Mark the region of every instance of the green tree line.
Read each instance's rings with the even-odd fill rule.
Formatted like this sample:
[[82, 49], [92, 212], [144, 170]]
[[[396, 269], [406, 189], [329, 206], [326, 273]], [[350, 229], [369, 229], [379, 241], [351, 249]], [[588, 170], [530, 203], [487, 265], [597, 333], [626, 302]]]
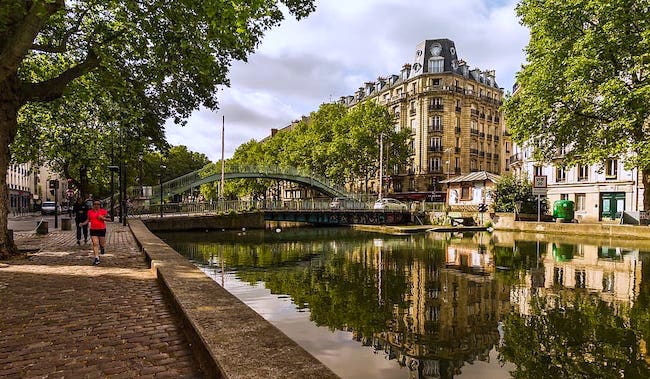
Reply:
[[[327, 179], [338, 185], [350, 184], [356, 192], [368, 192], [368, 181], [378, 176], [380, 151], [380, 140], [383, 140], [384, 174], [390, 175], [405, 167], [411, 159], [411, 131], [407, 129], [396, 130], [394, 116], [383, 106], [370, 101], [349, 109], [344, 105], [336, 103], [323, 104], [306, 118], [262, 141], [252, 140], [239, 146], [226, 164], [230, 167], [237, 165], [269, 165], [299, 169]], [[232, 197], [247, 195], [262, 198], [274, 182], [266, 179], [240, 179], [225, 183], [225, 196]], [[217, 163], [205, 169], [203, 174], [207, 176], [221, 171], [221, 164]], [[202, 187], [202, 193], [209, 198], [215, 196], [215, 184]]]

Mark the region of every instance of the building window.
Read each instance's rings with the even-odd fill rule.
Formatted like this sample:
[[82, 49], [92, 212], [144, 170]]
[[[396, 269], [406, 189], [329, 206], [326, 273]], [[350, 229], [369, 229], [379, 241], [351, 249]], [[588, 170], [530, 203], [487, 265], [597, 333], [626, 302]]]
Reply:
[[429, 117], [430, 122], [429, 126], [436, 127], [438, 128], [442, 126], [442, 121], [441, 116], [437, 115], [435, 116], [433, 116]]
[[429, 163], [429, 168], [431, 172], [440, 172], [441, 170], [441, 159], [438, 157], [433, 157], [435, 158], [430, 158]]
[[471, 194], [470, 187], [466, 186], [462, 186], [464, 187], [461, 187], [461, 199], [464, 200], [471, 200]]
[[430, 79], [430, 85], [433, 86], [439, 86], [440, 84], [440, 79]]
[[609, 179], [615, 179], [617, 178], [618, 170], [618, 160], [614, 159], [609, 159], [606, 161], [605, 174], [606, 178]]
[[568, 200], [568, 195], [566, 194], [560, 194], [560, 200]]
[[440, 151], [441, 149], [441, 138], [439, 137], [431, 137], [430, 140], [430, 146], [433, 150]]
[[579, 165], [578, 168], [578, 180], [581, 181], [587, 181], [589, 176], [589, 166], [587, 165]]
[[586, 209], [586, 194], [582, 193], [576, 193], [575, 198], [575, 205], [576, 211], [585, 211]]
[[443, 72], [444, 68], [444, 58], [438, 57], [434, 58], [430, 58], [428, 62], [428, 71], [431, 73], [439, 73]]
[[557, 167], [556, 168], [556, 182], [565, 182], [566, 180], [566, 172], [564, 167], [559, 166]]
[[540, 166], [536, 165], [535, 167], [534, 165], [534, 176], [542, 176], [542, 166]]

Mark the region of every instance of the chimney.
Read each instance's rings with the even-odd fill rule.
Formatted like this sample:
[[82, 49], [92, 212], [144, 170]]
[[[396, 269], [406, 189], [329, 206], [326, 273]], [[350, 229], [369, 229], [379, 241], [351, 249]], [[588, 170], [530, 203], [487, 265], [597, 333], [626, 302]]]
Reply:
[[409, 75], [410, 75], [411, 65], [407, 63], [405, 64], [404, 64], [401, 71], [402, 73], [402, 78], [403, 80], [408, 79]]
[[271, 137], [275, 136], [277, 134], [278, 130], [277, 128], [272, 128], [271, 131]]

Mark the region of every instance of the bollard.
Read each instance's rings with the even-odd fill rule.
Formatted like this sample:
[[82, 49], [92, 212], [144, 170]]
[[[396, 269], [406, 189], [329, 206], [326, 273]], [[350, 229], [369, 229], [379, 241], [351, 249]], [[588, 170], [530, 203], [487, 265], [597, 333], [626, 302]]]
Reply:
[[37, 234], [47, 234], [48, 232], [48, 221], [39, 221], [41, 222], [37, 222], [37, 226], [36, 230]]
[[69, 218], [62, 218], [61, 221], [61, 230], [71, 230], [71, 219]]

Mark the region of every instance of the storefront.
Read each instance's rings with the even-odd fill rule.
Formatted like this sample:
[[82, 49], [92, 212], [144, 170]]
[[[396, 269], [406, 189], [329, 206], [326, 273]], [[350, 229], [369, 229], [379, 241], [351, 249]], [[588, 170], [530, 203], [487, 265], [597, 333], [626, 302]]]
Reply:
[[31, 193], [25, 191], [13, 190], [9, 190], [9, 202], [10, 210], [15, 212], [28, 211], [30, 210], [31, 201], [32, 197]]

